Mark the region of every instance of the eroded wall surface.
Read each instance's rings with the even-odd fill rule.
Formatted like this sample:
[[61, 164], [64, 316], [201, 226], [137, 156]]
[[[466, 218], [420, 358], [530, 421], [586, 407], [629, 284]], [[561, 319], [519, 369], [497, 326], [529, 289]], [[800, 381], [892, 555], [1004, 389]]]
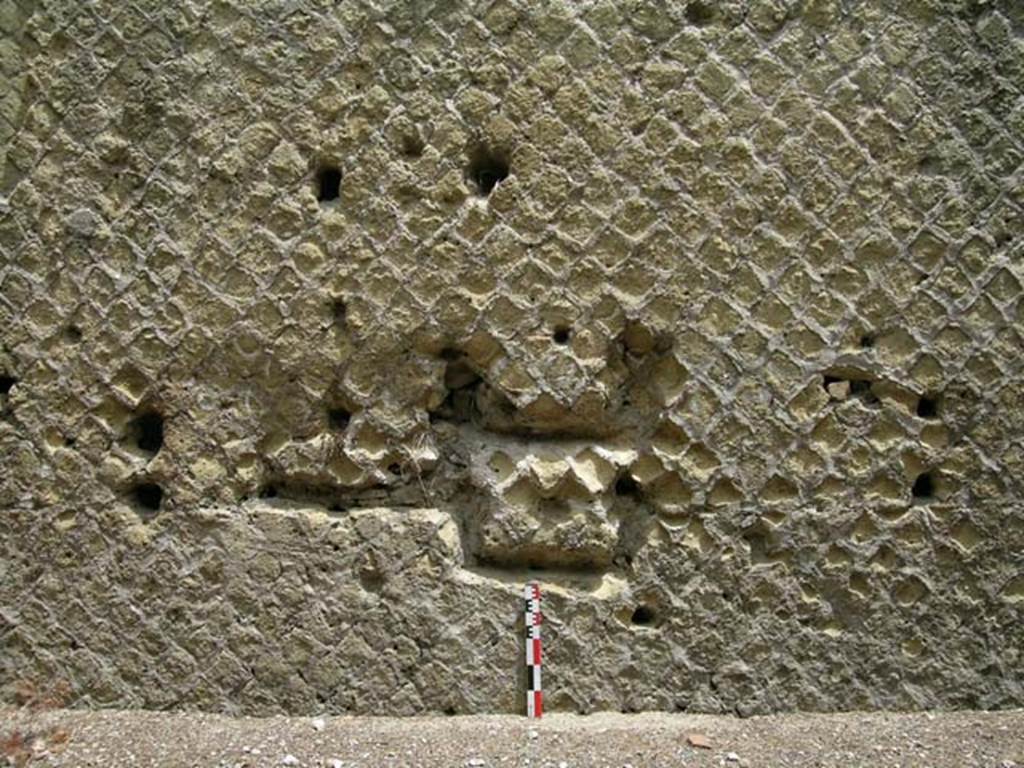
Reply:
[[537, 578], [545, 593], [545, 686], [549, 709], [736, 710], [1021, 706], [1024, 701], [1023, 329], [1024, 6], [1015, 0], [810, 0], [494, 2], [2, 1], [0, 199], [0, 692], [11, 698], [19, 680], [67, 681], [79, 706], [199, 707], [245, 713], [522, 711], [521, 583]]

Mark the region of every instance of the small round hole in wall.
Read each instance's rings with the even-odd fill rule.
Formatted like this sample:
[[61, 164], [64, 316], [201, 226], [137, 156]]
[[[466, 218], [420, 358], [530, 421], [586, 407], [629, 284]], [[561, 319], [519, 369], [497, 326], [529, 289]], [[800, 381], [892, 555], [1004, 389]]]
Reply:
[[332, 320], [335, 325], [341, 327], [346, 324], [347, 316], [347, 306], [345, 301], [341, 298], [336, 298], [331, 301], [330, 308]]
[[155, 455], [162, 447], [164, 440], [164, 418], [155, 411], [147, 411], [136, 417], [129, 425], [129, 434], [138, 449], [146, 453]]
[[509, 176], [510, 172], [509, 163], [504, 156], [485, 147], [477, 147], [470, 154], [467, 178], [475, 185], [478, 195], [485, 197], [491, 194], [495, 187]]
[[16, 378], [6, 375], [0, 375], [0, 395], [7, 395], [18, 380]]
[[935, 482], [931, 472], [924, 472], [917, 476], [912, 487], [912, 495], [915, 500], [926, 501], [934, 498], [935, 492]]
[[401, 154], [405, 157], [411, 159], [419, 158], [423, 153], [425, 146], [423, 140], [416, 134], [411, 133], [402, 135], [400, 147]]
[[617, 480], [614, 487], [615, 495], [623, 497], [637, 497], [641, 491], [638, 482], [630, 475], [622, 475]]
[[344, 431], [349, 425], [351, 418], [351, 413], [346, 409], [342, 407], [328, 409], [328, 423], [331, 429], [337, 431]]
[[341, 171], [336, 166], [326, 165], [320, 167], [316, 175], [317, 200], [321, 202], [328, 202], [339, 199], [340, 194], [340, 185], [342, 177]]
[[163, 498], [163, 491], [161, 487], [154, 483], [148, 482], [136, 485], [132, 493], [135, 503], [141, 514], [145, 517], [153, 516], [160, 510]]
[[638, 626], [651, 626], [657, 621], [657, 615], [655, 610], [650, 606], [642, 604], [636, 607], [633, 612], [631, 618], [631, 624]]
[[938, 399], [932, 396], [925, 395], [919, 398], [916, 409], [917, 416], [927, 419], [935, 419], [938, 415]]
[[555, 328], [552, 334], [552, 339], [556, 344], [563, 345], [567, 344], [570, 340], [571, 336], [571, 330], [566, 326], [560, 326]]

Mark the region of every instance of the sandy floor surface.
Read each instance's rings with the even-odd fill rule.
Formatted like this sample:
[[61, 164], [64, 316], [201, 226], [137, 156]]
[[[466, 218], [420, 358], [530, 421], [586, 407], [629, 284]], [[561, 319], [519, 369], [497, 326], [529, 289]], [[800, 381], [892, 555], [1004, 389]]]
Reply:
[[747, 718], [690, 715], [644, 714], [551, 715], [538, 722], [512, 716], [427, 717], [417, 718], [307, 717], [238, 718], [221, 715], [132, 711], [17, 710], [0, 708], [0, 744], [10, 764], [40, 766], [136, 766], [234, 768], [266, 766], [299, 766], [332, 768], [422, 766], [565, 768], [677, 766], [899, 766], [1024, 768], [1024, 711], [932, 713], [853, 713], [837, 715], [797, 714]]

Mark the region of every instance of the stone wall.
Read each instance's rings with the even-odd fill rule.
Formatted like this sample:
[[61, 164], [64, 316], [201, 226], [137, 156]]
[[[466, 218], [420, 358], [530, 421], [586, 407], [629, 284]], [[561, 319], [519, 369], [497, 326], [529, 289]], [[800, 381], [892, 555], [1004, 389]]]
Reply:
[[1024, 705], [1024, 341], [1024, 6], [1017, 0], [583, 0], [576, 2], [417, 0], [93, 0], [2, 0], [0, 125], [0, 696], [12, 698], [19, 680], [67, 681], [78, 706], [185, 707], [248, 713], [522, 711], [521, 583], [537, 578], [546, 592], [546, 700], [551, 710], [650, 709], [753, 713], [785, 709], [1003, 707]]

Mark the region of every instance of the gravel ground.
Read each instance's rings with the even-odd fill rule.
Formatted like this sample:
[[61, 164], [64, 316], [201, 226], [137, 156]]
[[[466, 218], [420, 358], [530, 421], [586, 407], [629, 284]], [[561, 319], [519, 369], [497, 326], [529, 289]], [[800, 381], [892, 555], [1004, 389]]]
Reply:
[[550, 715], [538, 722], [512, 716], [427, 717], [417, 718], [242, 718], [205, 714], [116, 711], [26, 710], [0, 709], [0, 736], [11, 764], [60, 766], [139, 766], [224, 768], [292, 765], [312, 767], [399, 766], [527, 766], [534, 768], [685, 766], [923, 766], [1024, 768], [1024, 711], [896, 714], [892, 713], [855, 713], [835, 715], [793, 714], [742, 719], [716, 716], [651, 714]]

